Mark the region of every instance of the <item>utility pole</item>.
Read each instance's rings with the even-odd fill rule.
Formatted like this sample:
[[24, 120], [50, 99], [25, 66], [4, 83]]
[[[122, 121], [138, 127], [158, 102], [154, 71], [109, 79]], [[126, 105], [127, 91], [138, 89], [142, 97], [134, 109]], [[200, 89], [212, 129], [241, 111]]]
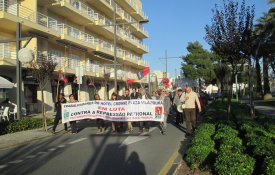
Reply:
[[17, 119], [21, 119], [21, 113], [22, 115], [21, 109], [22, 103], [21, 98], [22, 100], [21, 93], [22, 89], [21, 82], [22, 84], [21, 71], [21, 62], [20, 62], [18, 57], [18, 53], [21, 47], [21, 23], [18, 22], [16, 25], [16, 54], [17, 56], [16, 61], [16, 77], [17, 87], [16, 92], [17, 98], [16, 96], [17, 108]]
[[114, 3], [113, 19], [114, 35], [114, 87], [115, 85], [114, 89], [116, 93], [118, 93], [117, 90], [117, 57], [116, 38], [117, 29], [116, 18], [116, 3]]
[[168, 59], [175, 58], [183, 58], [183, 56], [169, 57], [168, 58], [167, 52], [167, 48], [165, 51], [165, 57], [161, 58], [158, 59], [165, 59], [165, 71], [167, 76], [169, 74], [167, 73], [168, 71]]

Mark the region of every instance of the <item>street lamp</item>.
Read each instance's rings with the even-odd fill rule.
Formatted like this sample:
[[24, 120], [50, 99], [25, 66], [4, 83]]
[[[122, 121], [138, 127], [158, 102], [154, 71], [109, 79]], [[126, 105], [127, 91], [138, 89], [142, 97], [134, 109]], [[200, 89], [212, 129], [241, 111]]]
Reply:
[[154, 73], [149, 73], [149, 93], [151, 93], [151, 75], [155, 75], [153, 76], [157, 78], [157, 75]]

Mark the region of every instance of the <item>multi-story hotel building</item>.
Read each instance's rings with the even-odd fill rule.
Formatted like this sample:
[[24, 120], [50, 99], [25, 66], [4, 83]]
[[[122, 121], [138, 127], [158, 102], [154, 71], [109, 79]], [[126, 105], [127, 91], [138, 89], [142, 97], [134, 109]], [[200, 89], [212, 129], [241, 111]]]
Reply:
[[[149, 36], [139, 21], [148, 20], [142, 9], [142, 4], [141, 0], [0, 0], [0, 39], [7, 39], [16, 38], [16, 26], [18, 22], [22, 25], [21, 36], [26, 37], [32, 36], [33, 37], [26, 46], [34, 51], [35, 55], [35, 59], [39, 59], [40, 55], [51, 57], [58, 64], [54, 73], [51, 79], [47, 85], [44, 94], [47, 111], [52, 111], [56, 97], [58, 72], [64, 73], [68, 80], [67, 84], [60, 84], [61, 91], [64, 92], [66, 97], [72, 93], [77, 94], [79, 86], [75, 82], [76, 67], [81, 66], [83, 70], [82, 84], [80, 86], [80, 96], [76, 97], [81, 101], [85, 101], [92, 100], [95, 93], [98, 92], [102, 98], [107, 99], [107, 96], [114, 92], [114, 49], [116, 49], [118, 66], [117, 66], [117, 90], [120, 95], [126, 86], [127, 79], [135, 79], [135, 84], [132, 86], [137, 86], [141, 83], [148, 83], [146, 77], [139, 81], [136, 74], [139, 68], [140, 69], [149, 65], [143, 58], [143, 54], [148, 53], [149, 49], [142, 41]], [[8, 43], [0, 43], [0, 76], [4, 77], [15, 84], [15, 87], [9, 91], [9, 101], [16, 105], [16, 42], [10, 42]], [[40, 112], [41, 93], [36, 82], [29, 74], [27, 70], [28, 64], [22, 64], [22, 105], [27, 113], [36, 112]], [[87, 81], [93, 80], [95, 86], [89, 86]], [[117, 30], [115, 38], [114, 36], [114, 29], [115, 25]], [[116, 37], [116, 48], [114, 48], [114, 40]], [[23, 46], [26, 41], [22, 41]], [[116, 19], [116, 25], [113, 24]]]

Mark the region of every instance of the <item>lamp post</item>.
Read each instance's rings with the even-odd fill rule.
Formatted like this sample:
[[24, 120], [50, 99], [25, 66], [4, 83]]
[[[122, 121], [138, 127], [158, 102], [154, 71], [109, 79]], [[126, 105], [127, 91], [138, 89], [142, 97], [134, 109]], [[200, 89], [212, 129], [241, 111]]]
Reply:
[[151, 75], [154, 75], [156, 77], [158, 76], [154, 73], [149, 73], [149, 93], [151, 93]]
[[17, 87], [16, 92], [17, 98], [16, 96], [17, 108], [17, 118], [20, 119], [21, 117], [21, 102], [22, 104], [21, 99], [21, 84], [22, 80], [21, 73], [21, 64], [18, 57], [18, 53], [21, 47], [21, 23], [17, 23], [16, 26], [16, 51], [17, 55], [16, 64], [16, 77]]

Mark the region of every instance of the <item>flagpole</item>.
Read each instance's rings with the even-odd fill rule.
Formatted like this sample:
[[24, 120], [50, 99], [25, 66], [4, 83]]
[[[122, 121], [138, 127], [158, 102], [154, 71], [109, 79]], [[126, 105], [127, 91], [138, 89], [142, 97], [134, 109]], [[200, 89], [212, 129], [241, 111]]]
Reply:
[[56, 100], [55, 99], [56, 103], [58, 100], [58, 96], [59, 92], [58, 94], [59, 90], [59, 82], [60, 74], [58, 74], [58, 82], [57, 87]]

